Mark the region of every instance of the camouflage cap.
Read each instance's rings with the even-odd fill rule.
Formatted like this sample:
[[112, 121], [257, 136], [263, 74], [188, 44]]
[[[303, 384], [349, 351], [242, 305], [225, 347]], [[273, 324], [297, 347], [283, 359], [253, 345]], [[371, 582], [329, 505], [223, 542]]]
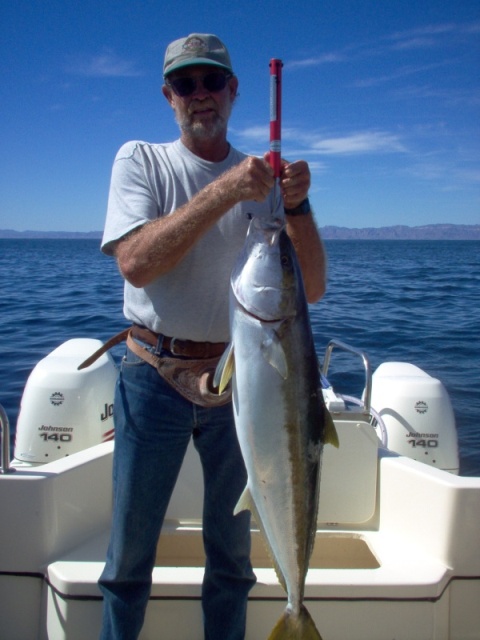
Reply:
[[198, 65], [214, 65], [225, 69], [233, 73], [232, 67], [229, 54], [225, 46], [217, 36], [210, 34], [199, 34], [195, 33], [183, 38], [173, 41], [167, 48], [165, 56], [163, 72], [164, 77], [176, 70], [187, 66]]

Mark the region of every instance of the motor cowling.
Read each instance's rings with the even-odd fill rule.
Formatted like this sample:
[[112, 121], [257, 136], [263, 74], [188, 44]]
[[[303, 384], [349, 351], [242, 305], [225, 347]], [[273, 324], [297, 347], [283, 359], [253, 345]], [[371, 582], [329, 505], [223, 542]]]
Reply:
[[113, 400], [118, 371], [109, 353], [104, 354], [88, 367], [79, 371], [78, 366], [101, 346], [99, 339], [77, 338], [66, 341], [40, 361], [30, 374], [22, 397], [16, 432], [14, 458], [24, 463], [45, 464], [114, 438], [113, 417]]
[[371, 405], [384, 421], [388, 438], [388, 449], [397, 453], [438, 468], [455, 473], [459, 473], [459, 461], [457, 437], [454, 414], [448, 393], [440, 380], [434, 378], [413, 364], [400, 362], [385, 362], [380, 365], [372, 376], [372, 388]]

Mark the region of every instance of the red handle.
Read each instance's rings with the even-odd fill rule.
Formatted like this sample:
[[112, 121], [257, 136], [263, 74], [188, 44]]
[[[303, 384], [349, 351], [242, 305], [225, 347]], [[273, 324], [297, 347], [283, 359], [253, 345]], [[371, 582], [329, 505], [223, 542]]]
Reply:
[[283, 62], [279, 59], [271, 59], [269, 64], [270, 68], [270, 163], [274, 171], [275, 178], [280, 177], [281, 157], [281, 81]]

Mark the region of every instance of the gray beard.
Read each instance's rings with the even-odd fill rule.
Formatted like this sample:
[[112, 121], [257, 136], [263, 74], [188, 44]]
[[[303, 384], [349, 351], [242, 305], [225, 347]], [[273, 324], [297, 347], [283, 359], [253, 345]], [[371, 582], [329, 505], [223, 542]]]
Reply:
[[214, 117], [210, 121], [195, 120], [188, 114], [184, 114], [180, 119], [176, 110], [175, 112], [175, 119], [182, 133], [196, 140], [205, 140], [214, 139], [219, 135], [226, 135], [228, 125], [228, 121], [232, 110], [233, 103], [225, 108], [224, 114], [216, 112]]
[[217, 115], [213, 121], [207, 123], [202, 121], [187, 121], [187, 119], [180, 121], [177, 117], [176, 119], [181, 131], [185, 134], [192, 138], [200, 140], [215, 138], [218, 134], [223, 133], [226, 129], [226, 124], [223, 119], [223, 118]]

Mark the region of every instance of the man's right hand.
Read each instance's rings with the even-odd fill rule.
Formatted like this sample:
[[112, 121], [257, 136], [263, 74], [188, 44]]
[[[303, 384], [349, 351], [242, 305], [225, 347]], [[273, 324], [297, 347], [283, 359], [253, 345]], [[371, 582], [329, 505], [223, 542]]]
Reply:
[[249, 156], [240, 163], [223, 174], [216, 182], [219, 187], [228, 191], [235, 203], [250, 200], [261, 202], [266, 199], [274, 185], [275, 181], [272, 167], [264, 159], [253, 156]]

